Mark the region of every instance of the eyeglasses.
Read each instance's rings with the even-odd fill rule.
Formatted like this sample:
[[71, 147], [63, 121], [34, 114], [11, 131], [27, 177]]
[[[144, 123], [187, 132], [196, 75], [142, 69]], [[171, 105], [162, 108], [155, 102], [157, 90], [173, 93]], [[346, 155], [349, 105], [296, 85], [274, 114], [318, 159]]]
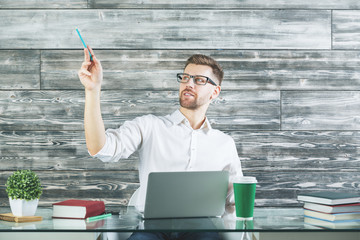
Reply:
[[195, 76], [185, 73], [177, 73], [177, 81], [180, 83], [188, 83], [191, 78], [192, 78], [195, 84], [198, 85], [205, 85], [209, 82], [211, 84], [215, 86], [217, 86], [217, 84], [212, 80], [208, 77], [200, 75], [195, 75]]

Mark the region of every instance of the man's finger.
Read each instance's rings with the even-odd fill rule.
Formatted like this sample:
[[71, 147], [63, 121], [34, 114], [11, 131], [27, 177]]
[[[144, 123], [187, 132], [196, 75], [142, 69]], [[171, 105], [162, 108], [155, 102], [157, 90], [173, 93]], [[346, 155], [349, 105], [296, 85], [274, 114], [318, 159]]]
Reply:
[[87, 47], [93, 57], [95, 55], [92, 48], [89, 46], [87, 46]]
[[81, 68], [83, 69], [80, 69], [79, 74], [90, 76], [91, 76], [91, 73], [85, 69]]
[[82, 64], [82, 68], [88, 69], [89, 65], [93, 64], [90, 62], [83, 62]]
[[93, 62], [96, 58], [96, 61], [98, 61], [95, 56], [93, 49], [89, 46], [87, 46], [92, 56], [92, 60]]
[[86, 62], [90, 62], [90, 58], [89, 53], [87, 48], [84, 48], [84, 61]]

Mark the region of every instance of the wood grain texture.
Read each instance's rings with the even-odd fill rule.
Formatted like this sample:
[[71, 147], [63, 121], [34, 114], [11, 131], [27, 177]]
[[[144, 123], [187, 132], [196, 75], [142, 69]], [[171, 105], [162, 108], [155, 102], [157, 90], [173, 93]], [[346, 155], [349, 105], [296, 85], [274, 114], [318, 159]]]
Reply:
[[36, 50], [23, 50], [19, 51], [9, 50], [2, 50], [0, 53], [0, 78], [1, 80], [0, 89], [40, 89], [40, 51]]
[[104, 163], [90, 157], [86, 149], [83, 126], [84, 91], [76, 74], [83, 59], [82, 45], [75, 31], [75, 27], [79, 28], [87, 44], [93, 47], [104, 68], [104, 80], [101, 104], [106, 128], [116, 128], [126, 121], [145, 114], [166, 115], [178, 109], [178, 87], [174, 74], [182, 71], [187, 58], [196, 52], [212, 56], [224, 67], [225, 76], [220, 97], [213, 102], [207, 114], [213, 127], [224, 131], [234, 138], [245, 175], [258, 177], [256, 206], [303, 206], [296, 199], [298, 193], [319, 190], [341, 190], [359, 193], [360, 105], [360, 53], [360, 2], [356, 0], [324, 0], [316, 1], [274, 0], [210, 1], [128, 0], [119, 1], [111, 0], [36, 0], [20, 1], [0, 0], [0, 153], [0, 206], [9, 206], [4, 184], [8, 176], [17, 169], [31, 169], [38, 173], [44, 187], [44, 194], [40, 200], [40, 205], [50, 207], [52, 203], [72, 198], [105, 200], [107, 211], [116, 212], [126, 206], [131, 195], [138, 187], [138, 154], [116, 163]]
[[97, 159], [91, 157], [87, 150], [85, 140], [85, 135], [83, 131], [2, 131], [0, 134], [0, 171], [6, 171], [15, 170], [19, 168], [30, 169], [35, 169], [40, 171], [67, 170], [77, 171], [88, 170], [96, 170], [105, 171], [109, 170], [136, 171], [138, 168], [138, 158], [136, 153], [131, 156], [127, 159], [123, 159], [116, 163], [104, 163]]
[[28, 129], [35, 130], [49, 130], [53, 129], [60, 130], [64, 129], [79, 130], [83, 130], [83, 122], [74, 119], [80, 119], [80, 117], [83, 113], [84, 100], [83, 97], [85, 96], [80, 94], [83, 92], [68, 92], [46, 91], [2, 91], [0, 94], [0, 128], [3, 130], [24, 130]]
[[201, 1], [194, 1], [182, 0], [178, 1], [164, 0], [141, 0], [124, 0], [120, 1], [112, 0], [75, 0], [77, 1], [63, 0], [58, 1], [50, 0], [28, 0], [24, 1], [0, 0], [0, 8], [26, 9], [27, 8], [37, 9], [46, 8], [52, 8], [56, 9], [63, 8], [108, 8], [112, 9], [117, 8], [166, 8], [170, 9], [175, 8], [201, 8], [224, 9], [242, 8], [245, 9], [249, 8], [256, 9], [312, 9], [360, 9], [360, 3], [356, 0], [345, 0], [341, 1], [333, 0], [323, 0], [315, 2], [310, 0], [299, 1], [295, 0], [274, 0], [270, 2], [265, 0], [246, 0], [242, 1], [230, 0], [209, 0], [205, 2]]
[[124, 0], [120, 1], [114, 0], [89, 0], [90, 7], [95, 8], [214, 8], [218, 9], [227, 8], [239, 8], [280, 9], [294, 9], [298, 8], [305, 9], [360, 9], [360, 3], [356, 0], [347, 0], [343, 1], [331, 0], [321, 0], [316, 2], [309, 0], [300, 1], [294, 0], [274, 0], [270, 2], [266, 0], [244, 0], [240, 1], [234, 0], [221, 0], [195, 1], [181, 0], [177, 1], [167, 0]]
[[[244, 173], [266, 171], [275, 173], [279, 170], [300, 173], [304, 171], [310, 171], [335, 172], [339, 170], [356, 173], [360, 171], [358, 153], [360, 146], [360, 133], [355, 131], [238, 131], [226, 131], [235, 141]], [[63, 171], [67, 170], [76, 171], [116, 171], [138, 171], [138, 153], [134, 154], [127, 159], [123, 159], [116, 163], [104, 163], [97, 159], [90, 157], [86, 149], [84, 132], [80, 131], [1, 131], [0, 136], [0, 171], [7, 171], [15, 170], [19, 168], [35, 169], [41, 171]]]
[[[0, 128], [4, 130], [83, 130], [84, 91], [5, 91], [0, 93]], [[220, 97], [213, 102], [207, 114], [215, 128], [224, 129], [259, 129], [278, 130], [280, 122], [279, 110], [280, 98], [279, 91], [223, 91]], [[103, 119], [106, 127], [116, 128], [126, 120], [134, 119], [135, 117], [147, 114], [152, 114], [160, 116], [169, 114], [179, 108], [178, 99], [178, 91], [146, 91], [134, 90], [130, 91], [125, 90], [121, 91], [106, 91], [102, 92], [101, 102]]]
[[[195, 52], [192, 50], [188, 51], [182, 50], [94, 50], [97, 57], [101, 62], [104, 73], [104, 80], [102, 86], [102, 90], [122, 90], [126, 89], [147, 90], [178, 90], [179, 86], [176, 80], [176, 73], [182, 72], [186, 61]], [[43, 89], [84, 89], [78, 78], [77, 72], [81, 66], [83, 59], [83, 51], [77, 50], [43, 50], [41, 57], [41, 83]]]
[[[182, 72], [186, 61], [190, 56], [196, 53], [208, 55], [217, 60], [223, 68], [225, 73], [222, 89], [227, 90], [360, 90], [359, 64], [360, 56], [357, 51], [312, 51], [232, 50], [95, 50], [95, 54], [101, 61], [104, 71], [104, 81], [101, 89], [122, 90], [126, 89], [149, 90], [178, 90], [178, 85], [174, 77], [177, 72]], [[41, 89], [84, 89], [77, 77], [77, 72], [83, 60], [83, 52], [79, 50], [42, 50], [41, 55]]]
[[299, 192], [322, 191], [346, 191], [359, 193], [359, 177], [353, 172], [344, 172], [340, 171], [328, 172], [316, 171], [314, 172], [310, 171], [303, 172], [300, 174], [294, 174], [294, 172], [289, 172], [278, 170], [276, 175], [267, 172], [261, 173], [251, 173], [257, 178], [258, 182], [256, 194], [256, 204], [262, 206], [301, 206], [304, 204], [297, 202], [297, 195]]
[[333, 49], [360, 49], [360, 11], [352, 11], [334, 11], [333, 14], [333, 23], [332, 21], [333, 27]]
[[[40, 200], [41, 205], [46, 205], [48, 206], [55, 202], [67, 199], [100, 199], [108, 203], [107, 199], [114, 204], [126, 206], [128, 201], [132, 194], [139, 186], [137, 172], [117, 171], [35, 171], [39, 177], [43, 189], [43, 193]], [[4, 185], [1, 185], [0, 197], [2, 204], [8, 204], [7, 194], [6, 194]], [[0, 171], [0, 181], [3, 183], [14, 172], [8, 171]]]
[[87, 8], [87, 0], [21, 0], [17, 1], [9, 0], [0, 0], [0, 8], [22, 9], [31, 8], [56, 8], [54, 9], [63, 8]]
[[185, 12], [181, 10], [156, 10], [128, 9], [126, 10], [4, 10], [0, 16], [0, 22], [5, 23], [0, 26], [0, 32], [8, 33], [0, 35], [0, 49], [36, 48], [41, 49], [62, 49], [66, 48], [75, 49], [82, 48], [81, 43], [75, 31], [76, 26], [80, 29], [87, 44], [95, 48], [114, 49], [232, 49], [240, 48], [255, 49], [331, 49], [331, 12], [327, 10], [265, 10], [261, 11], [251, 10], [196, 10], [190, 9]]
[[360, 130], [360, 92], [356, 91], [319, 91], [315, 92], [307, 91], [300, 92], [296, 91], [284, 91], [282, 94], [282, 114], [281, 129], [286, 130]]
[[275, 174], [279, 171], [283, 171], [294, 172], [294, 174], [302, 174], [309, 171], [314, 171], [329, 172], [344, 171], [356, 173], [360, 171], [360, 166], [358, 157], [358, 153], [360, 146], [360, 133], [356, 131], [229, 131], [228, 134], [232, 136], [235, 141], [244, 172], [251, 171], [249, 172], [260, 173], [263, 171], [273, 172]]
[[294, 174], [294, 172], [287, 172], [279, 170], [276, 174], [267, 172], [261, 173], [252, 173], [252, 176], [256, 176], [259, 183], [257, 186], [256, 197], [256, 204], [259, 206], [303, 206], [303, 203], [297, 202], [297, 196], [301, 191], [302, 193], [314, 191], [343, 191], [359, 193], [359, 177], [356, 173], [343, 171], [323, 172], [319, 170], [314, 172], [310, 171], [301, 172], [301, 174]]
[[[41, 181], [43, 188], [43, 194], [40, 201], [40, 206], [51, 206], [52, 203], [71, 198], [104, 200], [107, 206], [119, 207], [126, 206], [131, 195], [139, 186], [136, 172], [116, 171], [36, 171]], [[359, 183], [359, 179], [355, 177], [353, 172], [345, 172], [337, 171], [324, 173], [320, 171], [315, 172], [306, 172], [299, 175], [294, 175], [294, 172], [278, 171], [275, 176], [273, 172], [260, 171], [262, 172], [250, 172], [246, 174], [251, 175], [256, 177], [258, 181], [256, 196], [256, 206], [301, 206], [302, 204], [296, 201], [296, 197], [298, 192], [325, 190], [346, 190], [358, 192]], [[4, 190], [6, 186], [0, 185], [0, 205], [7, 206], [8, 202], [7, 196]], [[2, 171], [0, 174], [0, 182], [6, 182], [7, 177], [13, 172]]]

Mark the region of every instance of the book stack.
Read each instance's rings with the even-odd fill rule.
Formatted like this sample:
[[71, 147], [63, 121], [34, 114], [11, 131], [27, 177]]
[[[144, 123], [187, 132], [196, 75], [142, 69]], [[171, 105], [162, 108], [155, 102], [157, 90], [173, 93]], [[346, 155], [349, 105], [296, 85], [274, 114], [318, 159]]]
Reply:
[[56, 203], [53, 204], [53, 218], [61, 218], [80, 219], [84, 219], [102, 214], [105, 212], [105, 205], [103, 201], [97, 201], [83, 200], [72, 199], [68, 200]]
[[319, 192], [303, 193], [298, 195], [298, 200], [304, 203], [304, 223], [324, 228], [339, 229], [360, 229], [360, 194], [323, 191]]
[[97, 201], [83, 200], [71, 199], [66, 201], [58, 202], [53, 204], [53, 221], [54, 229], [95, 229], [100, 227], [104, 225], [104, 220], [100, 220], [92, 222], [84, 220], [101, 215], [105, 212], [105, 205], [103, 201]]

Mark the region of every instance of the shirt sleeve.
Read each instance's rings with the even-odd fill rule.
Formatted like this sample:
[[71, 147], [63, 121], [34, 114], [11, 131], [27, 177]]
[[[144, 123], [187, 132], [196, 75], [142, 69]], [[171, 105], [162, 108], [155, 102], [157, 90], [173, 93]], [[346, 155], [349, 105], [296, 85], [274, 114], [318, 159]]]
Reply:
[[116, 162], [123, 158], [127, 158], [137, 150], [141, 145], [144, 139], [144, 134], [146, 134], [147, 125], [149, 124], [148, 117], [144, 116], [142, 117], [138, 117], [131, 121], [126, 121], [122, 126], [117, 129], [107, 129], [105, 133], [106, 137], [106, 141], [104, 147], [96, 154], [92, 156], [97, 158], [104, 162]]

